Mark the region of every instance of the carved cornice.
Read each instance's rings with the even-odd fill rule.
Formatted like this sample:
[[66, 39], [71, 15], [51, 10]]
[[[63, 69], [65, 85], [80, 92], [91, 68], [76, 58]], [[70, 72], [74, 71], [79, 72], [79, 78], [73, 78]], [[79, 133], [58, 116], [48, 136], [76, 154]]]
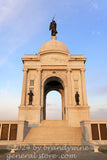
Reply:
[[67, 71], [68, 72], [72, 72], [72, 69], [71, 68], [67, 68], [66, 72]]
[[21, 58], [21, 59], [24, 64], [24, 61], [40, 61], [40, 59], [38, 58]]
[[81, 72], [85, 72], [87, 70], [85, 68], [81, 68], [80, 70]]
[[28, 72], [28, 69], [27, 68], [23, 68], [22, 71], [24, 72]]

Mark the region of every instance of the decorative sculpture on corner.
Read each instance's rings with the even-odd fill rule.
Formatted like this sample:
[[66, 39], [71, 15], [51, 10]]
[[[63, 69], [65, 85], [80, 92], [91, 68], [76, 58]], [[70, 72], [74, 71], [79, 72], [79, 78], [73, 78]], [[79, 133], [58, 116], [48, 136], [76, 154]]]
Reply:
[[77, 105], [79, 105], [79, 95], [78, 90], [75, 95], [76, 106]]
[[31, 89], [29, 94], [28, 92], [29, 98], [29, 105], [32, 105], [33, 97], [34, 95]]
[[51, 23], [50, 22], [49, 30], [51, 30], [51, 36], [56, 36], [57, 32], [58, 33], [56, 29], [57, 25], [54, 19], [54, 16]]

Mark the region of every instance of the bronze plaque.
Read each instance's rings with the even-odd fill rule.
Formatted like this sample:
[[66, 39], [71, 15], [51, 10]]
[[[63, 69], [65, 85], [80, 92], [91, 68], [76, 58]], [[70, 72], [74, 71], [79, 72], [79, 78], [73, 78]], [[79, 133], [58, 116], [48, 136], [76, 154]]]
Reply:
[[98, 128], [98, 124], [91, 124], [91, 128], [92, 136], [92, 140], [99, 140], [99, 135]]
[[17, 124], [11, 124], [10, 131], [10, 136], [9, 140], [16, 140], [17, 138]]
[[1, 139], [2, 140], [8, 140], [8, 134], [9, 128], [9, 124], [3, 124], [2, 126]]
[[101, 140], [107, 140], [107, 129], [106, 124], [100, 124], [100, 128]]

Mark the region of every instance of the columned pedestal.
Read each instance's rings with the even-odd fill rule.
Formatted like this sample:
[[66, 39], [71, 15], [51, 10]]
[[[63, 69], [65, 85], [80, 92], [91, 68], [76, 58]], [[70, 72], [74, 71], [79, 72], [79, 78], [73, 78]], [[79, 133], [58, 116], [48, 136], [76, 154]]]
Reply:
[[89, 120], [90, 118], [90, 112], [89, 111], [90, 107], [88, 106], [83, 107], [81, 106], [75, 105], [77, 106], [74, 106], [68, 107], [68, 115], [69, 119], [68, 120], [69, 126], [74, 127], [80, 127], [80, 122], [84, 120], [84, 119]]
[[19, 111], [18, 120], [25, 120], [29, 122], [29, 124], [40, 124], [40, 115], [41, 107], [40, 106], [36, 107], [38, 106], [29, 106], [31, 105], [24, 107], [26, 106], [19, 106]]

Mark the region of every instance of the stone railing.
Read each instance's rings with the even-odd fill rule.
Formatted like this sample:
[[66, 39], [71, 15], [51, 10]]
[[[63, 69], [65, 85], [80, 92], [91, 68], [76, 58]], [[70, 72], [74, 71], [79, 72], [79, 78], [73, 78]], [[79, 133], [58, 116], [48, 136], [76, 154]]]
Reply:
[[106, 144], [107, 144], [107, 120], [91, 120], [89, 121], [81, 121], [80, 124], [82, 128], [83, 136], [84, 137], [86, 141], [91, 142], [93, 143], [94, 141], [98, 143], [99, 144], [103, 144], [101, 143]]
[[5, 142], [10, 141], [14, 141], [23, 142], [26, 132], [26, 130], [28, 126], [28, 122], [24, 121], [0, 121], [0, 146], [5, 140]]

